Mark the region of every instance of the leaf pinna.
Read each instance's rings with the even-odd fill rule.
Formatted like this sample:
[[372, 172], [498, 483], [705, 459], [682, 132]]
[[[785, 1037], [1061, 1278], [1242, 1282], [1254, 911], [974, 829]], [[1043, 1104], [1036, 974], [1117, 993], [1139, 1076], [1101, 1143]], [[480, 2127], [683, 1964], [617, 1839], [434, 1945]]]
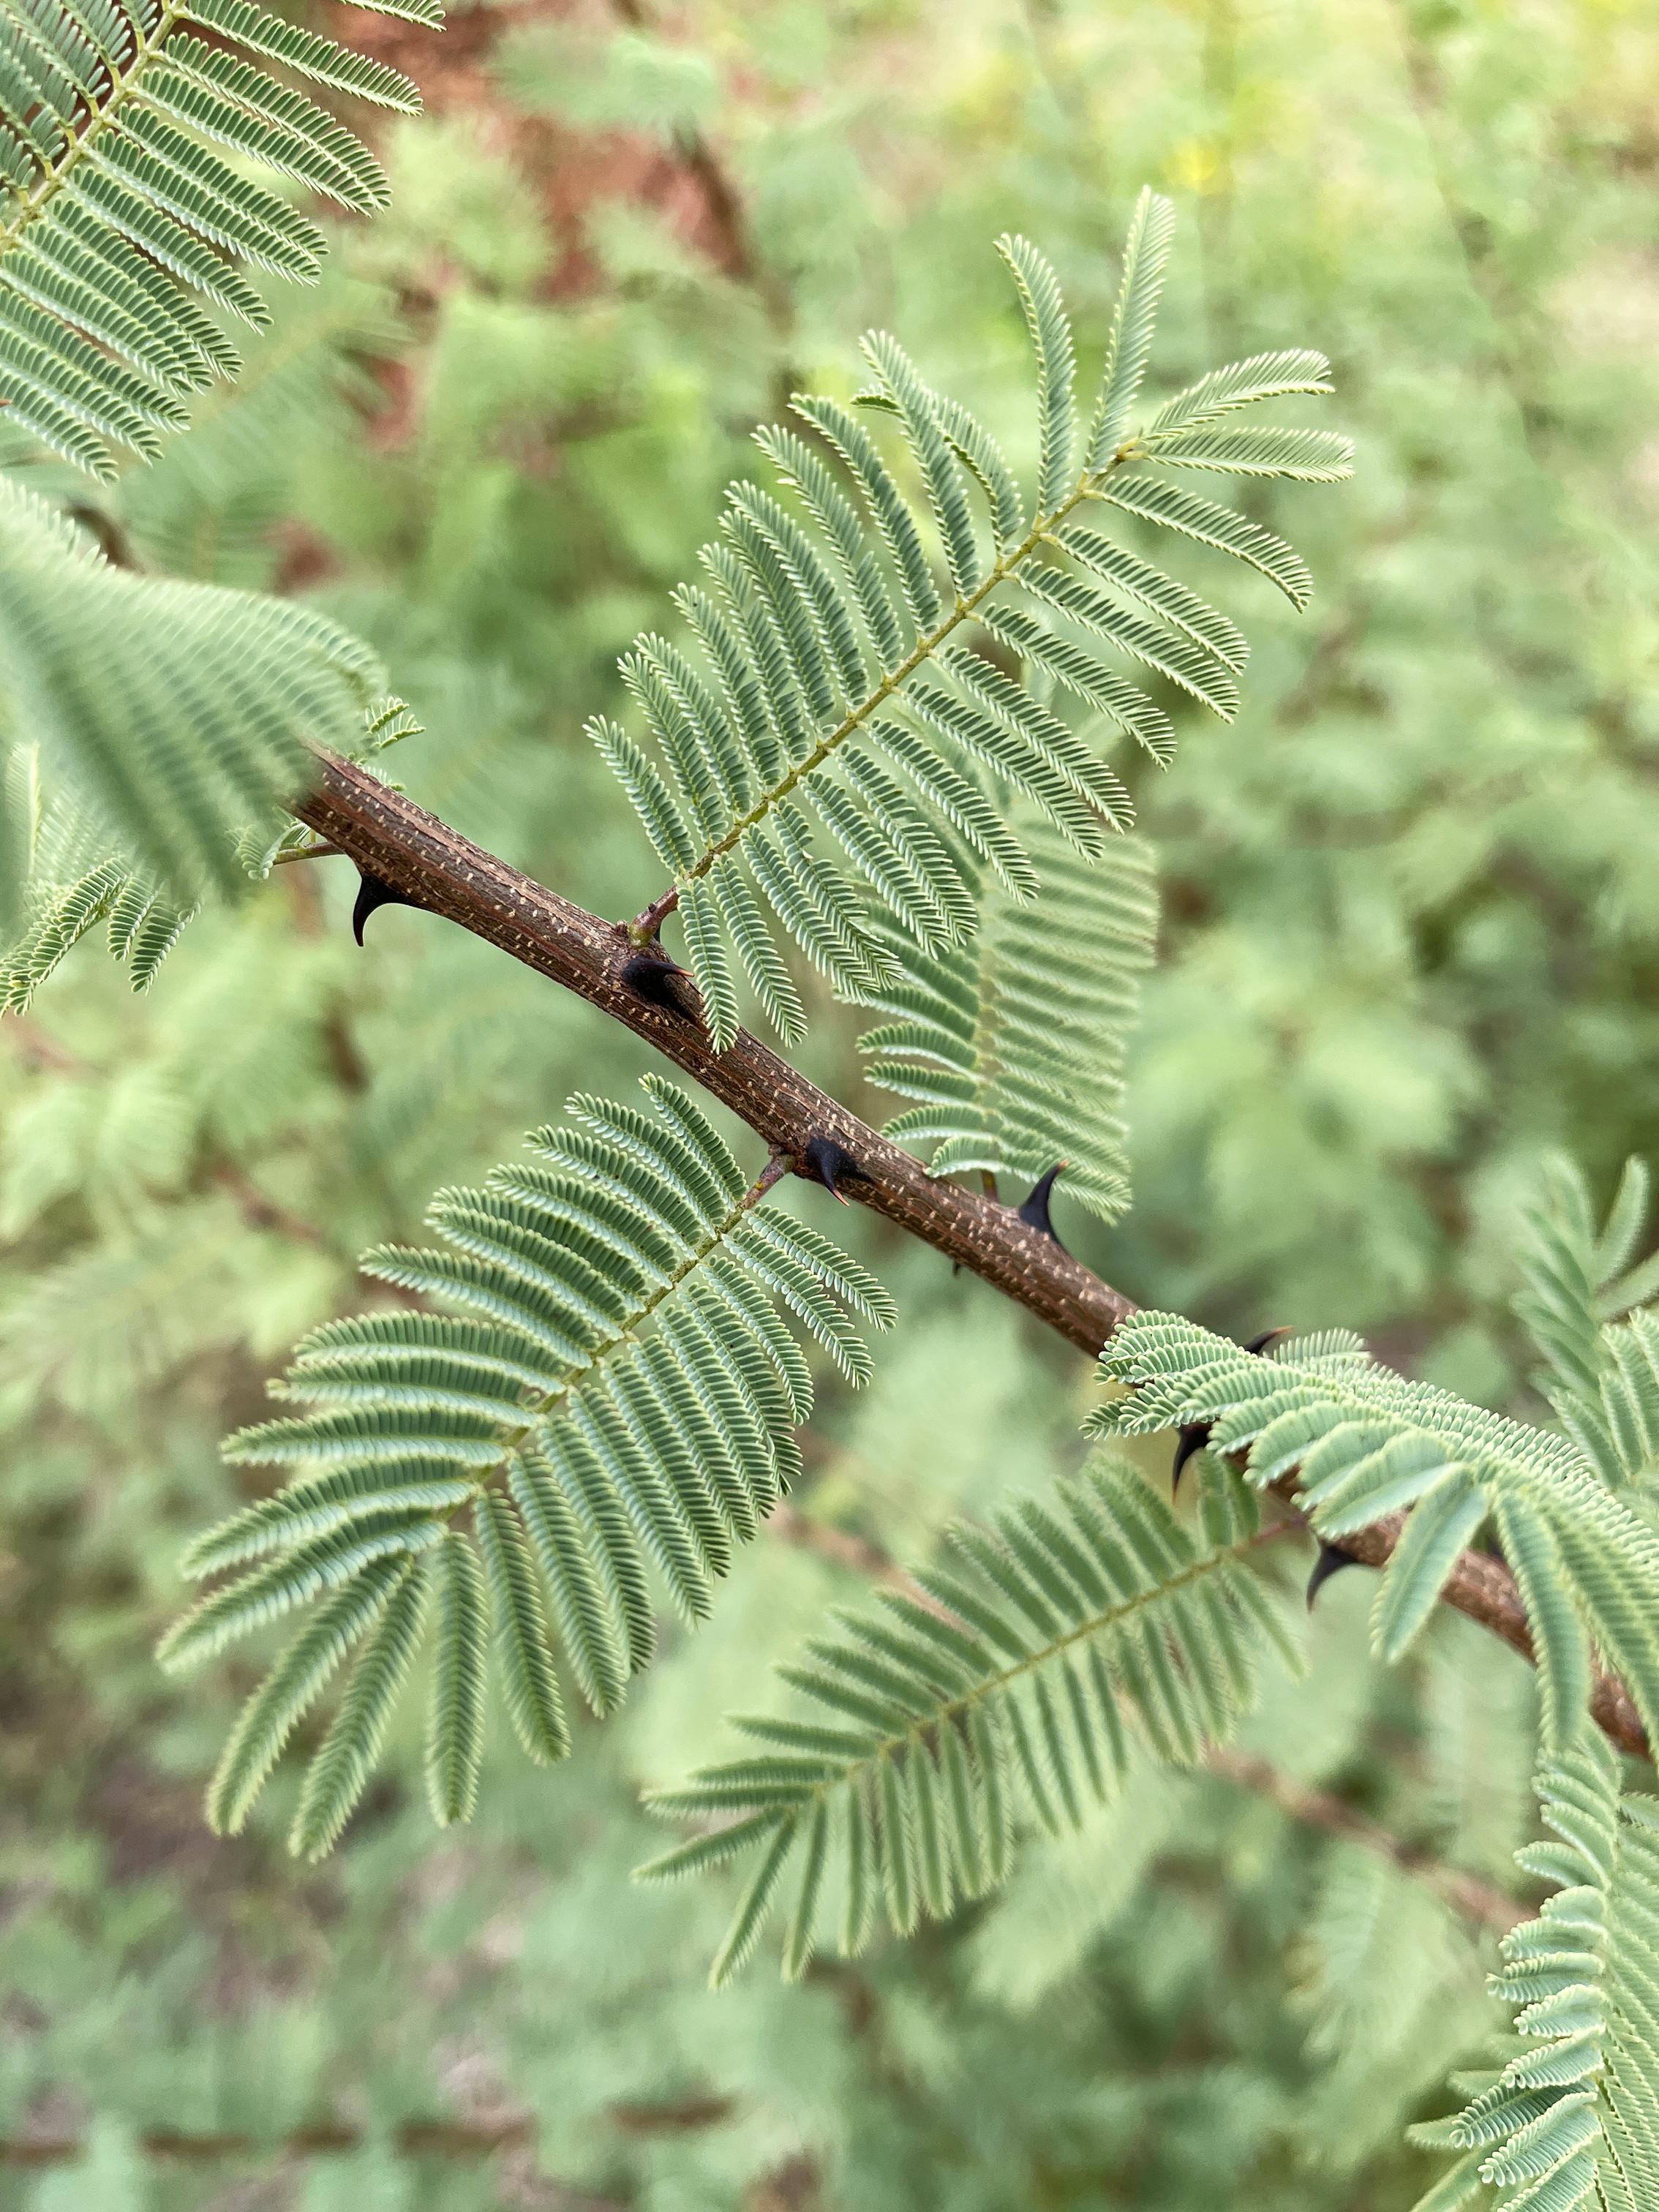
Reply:
[[802, 1972], [833, 1905], [844, 1954], [860, 1950], [880, 1909], [900, 1935], [998, 1887], [1009, 1873], [1019, 1831], [1073, 1827], [1116, 1789], [1137, 1732], [1163, 1761], [1187, 1765], [1228, 1734], [1251, 1702], [1261, 1639], [1284, 1645], [1271, 1598], [1243, 1559], [1258, 1528], [1253, 1501], [1200, 1547], [1127, 1465], [1102, 1457], [1052, 1501], [1022, 1500], [998, 1514], [990, 1529], [956, 1526], [951, 1566], [917, 1571], [913, 1589], [881, 1591], [874, 1607], [836, 1613], [836, 1632], [779, 1672], [799, 1695], [791, 1716], [734, 1720], [755, 1749], [647, 1800], [661, 1818], [697, 1825], [692, 1838], [638, 1871], [640, 1880], [665, 1881], [743, 1858], [754, 1864], [710, 1974], [716, 1985], [740, 1970], [791, 1880], [784, 1958], [786, 1977]]
[[290, 1841], [312, 1856], [330, 1848], [365, 1784], [428, 1613], [437, 1622], [426, 1756], [428, 1794], [440, 1822], [468, 1818], [476, 1796], [486, 1680], [493, 1669], [514, 1730], [528, 1756], [545, 1765], [570, 1748], [556, 1657], [596, 1714], [613, 1710], [654, 1648], [653, 1577], [688, 1622], [705, 1615], [737, 1543], [750, 1540], [798, 1469], [794, 1432], [811, 1407], [807, 1362], [777, 1309], [787, 1306], [854, 1383], [872, 1370], [848, 1310], [884, 1328], [895, 1315], [883, 1286], [827, 1239], [768, 1204], [690, 1097], [668, 1081], [646, 1079], [649, 1111], [583, 1097], [569, 1103], [574, 1127], [534, 1132], [530, 1161], [498, 1166], [483, 1189], [440, 1192], [428, 1214], [443, 1247], [372, 1251], [362, 1269], [443, 1309], [384, 1312], [325, 1325], [301, 1345], [278, 1394], [312, 1410], [240, 1432], [226, 1448], [236, 1462], [295, 1468], [292, 1480], [198, 1538], [183, 1563], [197, 1577], [230, 1571], [163, 1639], [163, 1663], [187, 1667], [313, 1599], [319, 1607], [246, 1706], [209, 1794], [216, 1825], [240, 1827], [293, 1729], [354, 1647], [358, 1655], [339, 1710], [309, 1770]]
[[[1120, 484], [1125, 509], [1250, 561], [1299, 598], [1306, 572], [1270, 533], [1142, 470], [1152, 465], [1327, 481], [1349, 473], [1347, 441], [1325, 431], [1218, 428], [1235, 410], [1279, 396], [1329, 391], [1326, 363], [1311, 352], [1267, 355], [1206, 377], [1130, 434], [1172, 219], [1168, 204], [1145, 193], [1138, 211], [1093, 434], [1085, 448], [1074, 416], [1075, 344], [1051, 267], [1027, 240], [1002, 239], [1036, 356], [1041, 460], [1036, 500], [1029, 503], [989, 434], [960, 403], [934, 392], [893, 337], [875, 332], [864, 343], [874, 381], [859, 401], [902, 439], [922, 492], [909, 499], [866, 422], [836, 400], [802, 397], [793, 404], [815, 442], [782, 427], [758, 434], [785, 500], [751, 483], [731, 489], [719, 541], [703, 549], [704, 580], [676, 594], [685, 637], [641, 636], [621, 665], [647, 740], [605, 719], [589, 731], [628, 794], [672, 883], [633, 925], [643, 945], [677, 907], [717, 1049], [736, 1033], [738, 971], [786, 1042], [799, 1038], [805, 1019], [765, 912], [854, 1000], [877, 1000], [915, 958], [947, 958], [975, 933], [976, 866], [991, 867], [1016, 900], [1031, 896], [1037, 877], [1006, 811], [1023, 797], [1084, 860], [1098, 860], [1133, 818], [1127, 792], [1100, 756], [1094, 728], [1126, 731], [1161, 763], [1172, 757], [1175, 731], [1164, 705], [1119, 671], [1123, 656], [1226, 718], [1235, 712], [1247, 646], [1231, 623], [1101, 528]], [[1079, 707], [1094, 727], [1081, 733], [996, 664], [1012, 653]], [[989, 634], [995, 658], [975, 647], [975, 626]]]
[[1536, 1784], [1542, 1820], [1556, 1839], [1532, 1844], [1516, 1855], [1522, 1871], [1555, 1886], [1536, 1917], [1515, 1928], [1502, 1942], [1503, 1969], [1488, 1981], [1492, 1993], [1516, 2008], [1511, 2032], [1498, 2040], [1485, 2071], [1458, 2081], [1469, 2098], [1461, 2112], [1410, 2130], [1420, 2148], [1463, 2154], [1419, 2201], [1415, 2212], [1451, 2212], [1477, 2197], [1506, 2212], [1642, 2212], [1652, 2198], [1659, 2087], [1659, 1800], [1638, 1793], [1621, 1796], [1618, 1759], [1592, 1730], [1542, 1765]]
[[1038, 1180], [1063, 1159], [1066, 1195], [1107, 1221], [1121, 1217], [1130, 1201], [1122, 1114], [1124, 1058], [1139, 1010], [1140, 975], [1151, 966], [1158, 918], [1152, 853], [1139, 838], [1121, 838], [1091, 866], [1043, 824], [1029, 839], [1042, 884], [1034, 900], [1020, 901], [983, 884], [987, 915], [974, 942], [933, 958], [918, 957], [890, 927], [878, 932], [902, 975], [869, 994], [869, 1004], [892, 1018], [860, 1037], [869, 1082], [920, 1103], [888, 1121], [884, 1133], [908, 1146], [929, 1148], [933, 1174], [978, 1170]]
[[[284, 81], [287, 73], [395, 112], [418, 112], [416, 88], [398, 72], [241, 0], [0, 0], [0, 397], [13, 420], [96, 478], [114, 478], [119, 447], [148, 459], [189, 422], [190, 398], [241, 365], [219, 321], [194, 296], [259, 330], [269, 326], [270, 312], [235, 259], [304, 282], [314, 280], [326, 247], [321, 231], [285, 197], [246, 173], [252, 163], [363, 214], [387, 205], [387, 183], [374, 157], [334, 116]], [[437, 0], [364, 0], [364, 5], [437, 29], [444, 20]]]

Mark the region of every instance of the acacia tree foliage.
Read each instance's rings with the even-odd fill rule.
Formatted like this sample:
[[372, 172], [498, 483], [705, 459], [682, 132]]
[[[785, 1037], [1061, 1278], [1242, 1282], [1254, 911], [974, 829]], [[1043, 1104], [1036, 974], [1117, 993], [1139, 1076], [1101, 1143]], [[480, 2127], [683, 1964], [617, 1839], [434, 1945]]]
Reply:
[[[1137, 2203], [1225, 2185], [1326, 2201], [1286, 2146], [1316, 2144], [1337, 2177], [1377, 2160], [1382, 2201], [1638, 2202], [1653, 2126], [1644, 2048], [1640, 1790], [1621, 1795], [1613, 1753], [1642, 1750], [1659, 1708], [1646, 1487], [1659, 1427], [1640, 1258], [1646, 1186], [1632, 1166], [1607, 1223], [1561, 1164], [1516, 1255], [1553, 1419], [1507, 1419], [1371, 1364], [1357, 1338], [1320, 1328], [1243, 1352], [1194, 1321], [1124, 1316], [1052, 1238], [1068, 1187], [1109, 1227], [1130, 1196], [1121, 1077], [1156, 911], [1136, 805], [1169, 820], [1178, 951], [1142, 1059], [1159, 1130], [1150, 1231], [1108, 1246], [1170, 1304], [1226, 1320], [1293, 1281], [1310, 1321], [1406, 1317], [1432, 1278], [1433, 1177], [1390, 1165], [1415, 1145], [1425, 1162], [1478, 1103], [1456, 1018], [1393, 1000], [1379, 946], [1435, 900], [1419, 974], [1493, 1019], [1545, 822], [1543, 737], [1504, 728], [1414, 765], [1400, 710], [1425, 665], [1449, 685], [1491, 626], [1353, 604], [1289, 682], [1304, 605], [1339, 533], [1298, 504], [1311, 570], [1262, 500], [1267, 480], [1340, 477], [1346, 453], [1299, 396], [1328, 389], [1320, 356], [1287, 349], [1271, 287], [1223, 280], [1232, 180], [1201, 200], [1209, 294], [1154, 353], [1154, 309], [1171, 245], [1171, 209], [1144, 194], [1120, 260], [1080, 175], [1055, 194], [1080, 289], [1082, 349], [1048, 262], [1018, 234], [1002, 240], [1036, 375], [1002, 342], [971, 413], [939, 360], [881, 334], [824, 398], [797, 365], [836, 293], [835, 248], [791, 270], [787, 227], [708, 201], [719, 252], [755, 316], [744, 355], [779, 358], [793, 426], [765, 430], [695, 582], [670, 590], [680, 556], [650, 499], [685, 441], [668, 398], [605, 411], [625, 361], [646, 392], [690, 288], [645, 240], [613, 232], [615, 267], [660, 289], [633, 329], [534, 304], [535, 222], [466, 216], [489, 183], [465, 125], [448, 125], [452, 285], [428, 356], [434, 385], [419, 464], [382, 544], [428, 538], [403, 598], [337, 591], [343, 623], [225, 584], [266, 580], [264, 533], [294, 494], [286, 446], [348, 404], [347, 364], [389, 343], [362, 298], [326, 289], [241, 401], [106, 501], [46, 459], [25, 428], [95, 474], [125, 438], [141, 456], [173, 424], [193, 344], [206, 374], [235, 367], [153, 262], [256, 325], [270, 318], [222, 250], [303, 276], [316, 259], [308, 225], [204, 141], [325, 188], [373, 158], [296, 94], [217, 48], [185, 48], [171, 18], [7, 15], [17, 133], [7, 340], [9, 1000], [33, 1023], [76, 940], [104, 921], [142, 988], [205, 892], [306, 881], [337, 836], [364, 871], [356, 933], [389, 895], [463, 919], [537, 963], [467, 902], [454, 845], [413, 852], [411, 816], [358, 771], [331, 769], [306, 796], [305, 738], [362, 758], [438, 720], [464, 775], [441, 811], [524, 846], [513, 816], [619, 818], [574, 750], [550, 777], [532, 741], [501, 744], [571, 671], [594, 705], [588, 732], [642, 822], [662, 874], [642, 874], [637, 845], [603, 845], [581, 878], [611, 912], [637, 910], [593, 955], [585, 994], [660, 1045], [769, 1140], [768, 1158], [659, 1076], [643, 1108], [584, 1094], [475, 1186], [430, 1204], [441, 1246], [379, 1245], [362, 1263], [389, 1300], [357, 1320], [341, 1269], [423, 1182], [480, 1156], [469, 1085], [585, 1079], [612, 1048], [452, 951], [411, 986], [343, 1150], [325, 1108], [367, 1080], [335, 944], [258, 900], [185, 934], [171, 1042], [100, 1086], [32, 1027], [56, 1082], [21, 1118], [6, 1203], [45, 1261], [7, 1324], [21, 1409], [56, 1401], [70, 1474], [142, 1397], [159, 1424], [142, 1451], [167, 1490], [205, 1477], [196, 1403], [179, 1374], [246, 1342], [262, 1363], [313, 1326], [276, 1393], [301, 1409], [242, 1423], [233, 1464], [289, 1473], [192, 1544], [187, 1571], [216, 1578], [167, 1636], [170, 1665], [309, 1608], [252, 1691], [209, 1785], [216, 1825], [239, 1831], [276, 1772], [295, 1850], [327, 1851], [378, 1760], [402, 1771], [402, 1690], [418, 1668], [427, 1796], [441, 1822], [466, 1821], [478, 1800], [491, 1683], [532, 1759], [560, 1761], [653, 1655], [659, 1603], [709, 1627], [677, 1660], [650, 1748], [655, 1810], [690, 1832], [647, 1873], [743, 1863], [714, 1978], [726, 1979], [781, 1903], [785, 1972], [830, 1990], [878, 1920], [951, 1947], [881, 1957], [901, 2014], [940, 1973], [960, 1991], [948, 2032], [1000, 2064], [973, 2005], [1018, 2013], [1076, 1960], [1170, 1842], [1271, 1947], [1295, 1909], [1237, 1858], [1247, 1832], [1229, 1782], [1345, 1840], [1320, 1868], [1304, 2001], [1316, 2087], [1293, 2125], [1294, 2065], [1255, 2053], [1221, 2009], [1184, 2087], [1131, 2079], [1120, 2119], [1082, 2118], [1116, 2076], [1098, 2047], [1048, 2053], [1052, 2107], [1084, 2131], [1060, 2186], [1106, 2166]], [[939, 1293], [890, 1243], [873, 1269], [826, 1238], [788, 1170], [918, 1227], [1091, 1349], [1106, 1337], [1094, 1428], [1197, 1451], [1173, 1514], [1149, 1484], [1168, 1470], [1103, 1448], [1079, 1472], [1028, 1402], [1002, 1417], [1025, 1465], [907, 1503], [916, 1431], [951, 1430], [948, 1383], [920, 1366], [863, 1422], [831, 1398], [843, 1472], [799, 1516], [813, 1376], [793, 1320], [845, 1382], [870, 1380], [869, 1325], [908, 1313], [949, 1342]], [[1422, 2139], [1423, 2158], [1389, 2147], [1445, 2063], [1479, 2041], [1469, 1960], [1435, 1896], [1507, 1925], [1506, 1832], [1533, 1741], [1565, 1856], [1534, 1845], [1527, 1870], [1567, 1884], [1509, 1938], [1502, 1985], [1531, 2008], [1470, 2106]], [[694, 175], [710, 82], [682, 50], [520, 30], [497, 58], [510, 100], [665, 131]], [[733, 1624], [720, 1587], [768, 1523], [834, 1534], [836, 1483], [888, 1486], [887, 1548], [908, 1568], [871, 1602], [812, 1632], [817, 1593]], [[1307, 1686], [1259, 1492], [1293, 1491], [1335, 1565], [1386, 1561], [1373, 1616], [1405, 1687]], [[1394, 1700], [1437, 1747], [1427, 1790], [1377, 1760], [1361, 1789], [1451, 1844], [1425, 1878], [1409, 1844], [1297, 1778], [1338, 1771], [1369, 1697]], [[1408, 28], [1409, 76], [1455, 233], [1483, 273], [1439, 70], [1473, 61], [1444, 29]], [[584, 517], [550, 533], [535, 424], [599, 410], [566, 438], [595, 518], [615, 508], [621, 576], [577, 580]], [[1248, 696], [1245, 630], [1269, 641], [1274, 772], [1261, 867], [1251, 750], [1218, 752], [1184, 701], [1231, 718]], [[1605, 773], [1574, 807], [1586, 844], [1640, 813], [1640, 701], [1632, 681]], [[1504, 1340], [1449, 1285], [1432, 1376], [1503, 1395]], [[862, 1036], [872, 1079], [909, 1101], [888, 1136], [922, 1151], [930, 1179], [832, 1095], [853, 1075], [822, 1060], [830, 1034]], [[764, 1655], [805, 1635], [742, 1747], [672, 1781], [723, 1706], [754, 1704]], [[363, 90], [381, 66], [240, 16], [253, 52]], [[829, 1088], [755, 1103], [748, 1001]], [[1417, 805], [1390, 851], [1392, 904], [1334, 830]], [[1517, 320], [1504, 392], [1534, 441], [1561, 435]], [[1443, 1625], [1437, 1594], [1516, 1637], [1539, 1662], [1536, 1718], [1499, 1646]], [[1194, 1997], [1148, 1951], [1109, 1970], [1173, 2027]], [[586, 1910], [626, 1925], [622, 1852], [593, 1857]], [[1218, 15], [1205, 52], [1206, 97], [1224, 102], [1242, 27]], [[706, 2072], [698, 2014], [663, 2039], [661, 2079]], [[349, 542], [349, 488], [319, 483], [311, 510]], [[1200, 1160], [1216, 1223], [1170, 1228]], [[935, 2173], [926, 2128], [872, 2172]], [[1468, 1152], [1468, 1193], [1502, 1189], [1490, 1142]], [[1048, 1892], [1073, 1897], [1068, 1931], [1033, 1943]], [[85, 1207], [91, 1236], [64, 1261], [54, 1209]], [[847, 2155], [844, 2124], [795, 2130], [823, 2161]], [[689, 342], [715, 362], [732, 296]], [[1607, 905], [1596, 927], [1639, 944], [1640, 916]], [[1247, 993], [1226, 932], [1257, 926]], [[1061, 87], [1054, 26], [1037, 39], [1049, 97]], [[1495, 1100], [1518, 1049], [1483, 1045]], [[1237, 329], [1242, 361], [1220, 370], [1211, 339]], [[1236, 1000], [1242, 1026], [1218, 1028], [1206, 991]]]

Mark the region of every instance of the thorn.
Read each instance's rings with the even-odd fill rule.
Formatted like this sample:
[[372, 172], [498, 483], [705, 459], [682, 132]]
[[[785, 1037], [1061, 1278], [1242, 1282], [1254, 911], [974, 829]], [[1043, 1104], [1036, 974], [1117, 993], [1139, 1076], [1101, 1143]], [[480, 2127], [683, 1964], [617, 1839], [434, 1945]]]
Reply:
[[1025, 1200], [1018, 1210], [1018, 1218], [1054, 1243], [1062, 1251], [1066, 1250], [1052, 1225], [1049, 1206], [1050, 1197], [1056, 1181], [1069, 1163], [1062, 1160], [1048, 1171], [1035, 1185]]
[[[1181, 1475], [1188, 1462], [1207, 1445], [1211, 1431], [1211, 1424], [1200, 1422], [1182, 1425], [1172, 1468], [1172, 1498], [1178, 1489]], [[1283, 1327], [1266, 1331], [1240, 1347], [1249, 1353], [1259, 1356], [1274, 1338], [1292, 1332]], [[1042, 1193], [1046, 1212], [1047, 1193], [1060, 1169], [1052, 1170], [1026, 1203], [1029, 1207]], [[1022, 1218], [1030, 1218], [1022, 1207]]]
[[1319, 1553], [1307, 1585], [1306, 1601], [1308, 1610], [1311, 1613], [1318, 1592], [1333, 1576], [1347, 1567], [1364, 1564], [1354, 1555], [1334, 1545], [1322, 1540]]
[[687, 1020], [697, 1021], [700, 1012], [688, 973], [659, 951], [636, 952], [623, 964], [620, 979], [623, 987], [648, 1004]]
[[1171, 1479], [1172, 1498], [1177, 1490], [1182, 1474], [1188, 1461], [1208, 1444], [1212, 1425], [1203, 1422], [1182, 1425], [1179, 1431], [1179, 1438], [1174, 1459]]
[[1274, 1339], [1294, 1332], [1287, 1326], [1282, 1326], [1264, 1331], [1244, 1344], [1242, 1348], [1250, 1354], [1261, 1355]]
[[854, 1158], [832, 1139], [816, 1135], [804, 1147], [798, 1171], [821, 1182], [840, 1203], [846, 1204], [839, 1187], [843, 1181], [868, 1181], [866, 1175]]
[[364, 927], [370, 915], [380, 907], [390, 904], [409, 906], [420, 910], [420, 903], [383, 880], [360, 868], [360, 887], [352, 915], [352, 925], [356, 942], [361, 947], [364, 943]]

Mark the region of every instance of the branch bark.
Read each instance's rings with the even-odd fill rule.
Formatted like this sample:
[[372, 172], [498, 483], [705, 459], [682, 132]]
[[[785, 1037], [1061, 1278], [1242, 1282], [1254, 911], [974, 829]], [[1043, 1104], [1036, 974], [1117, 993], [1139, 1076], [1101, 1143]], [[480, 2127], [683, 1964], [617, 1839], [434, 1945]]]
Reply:
[[[319, 835], [414, 905], [452, 921], [599, 1008], [645, 1039], [811, 1178], [800, 1164], [813, 1138], [828, 1138], [856, 1161], [860, 1176], [845, 1182], [845, 1193], [1013, 1299], [1091, 1358], [1137, 1307], [995, 1198], [930, 1176], [915, 1158], [893, 1145], [746, 1031], [718, 1057], [700, 1020], [642, 998], [623, 978], [637, 951], [627, 924], [599, 919], [489, 854], [359, 766], [319, 752], [315, 787], [293, 811]], [[1464, 1552], [1446, 1585], [1444, 1598], [1529, 1659], [1534, 1656], [1523, 1607], [1509, 1569], [1489, 1554]], [[1610, 1739], [1628, 1753], [1650, 1755], [1643, 1724], [1621, 1681], [1603, 1673], [1595, 1682], [1591, 1711]], [[1372, 1567], [1387, 1563], [1406, 1518], [1396, 1514], [1343, 1539], [1343, 1547]], [[1282, 1494], [1294, 1498], [1294, 1478], [1286, 1478]]]

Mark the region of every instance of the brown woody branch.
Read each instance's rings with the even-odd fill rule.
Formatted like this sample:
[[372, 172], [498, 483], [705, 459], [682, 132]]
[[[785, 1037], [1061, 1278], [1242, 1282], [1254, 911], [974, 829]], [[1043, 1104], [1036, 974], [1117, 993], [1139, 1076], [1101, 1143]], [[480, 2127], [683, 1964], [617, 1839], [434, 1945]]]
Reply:
[[[320, 753], [316, 787], [294, 810], [319, 836], [413, 903], [455, 922], [635, 1030], [755, 1131], [775, 1153], [801, 1162], [811, 1139], [827, 1137], [856, 1161], [860, 1174], [845, 1193], [980, 1277], [1092, 1358], [1136, 1306], [991, 1195], [930, 1176], [918, 1161], [879, 1134], [745, 1030], [717, 1056], [699, 1019], [648, 1001], [623, 979], [637, 951], [627, 925], [596, 917], [477, 846], [359, 766]], [[1532, 1660], [1532, 1639], [1514, 1579], [1500, 1559], [1465, 1551], [1445, 1586], [1444, 1599]], [[1623, 1683], [1604, 1674], [1596, 1680], [1591, 1711], [1607, 1735], [1626, 1752], [1648, 1756], [1647, 1736]], [[1405, 1516], [1397, 1514], [1343, 1538], [1343, 1547], [1369, 1566], [1384, 1565], [1397, 1543]], [[1294, 1477], [1278, 1487], [1293, 1498]]]

